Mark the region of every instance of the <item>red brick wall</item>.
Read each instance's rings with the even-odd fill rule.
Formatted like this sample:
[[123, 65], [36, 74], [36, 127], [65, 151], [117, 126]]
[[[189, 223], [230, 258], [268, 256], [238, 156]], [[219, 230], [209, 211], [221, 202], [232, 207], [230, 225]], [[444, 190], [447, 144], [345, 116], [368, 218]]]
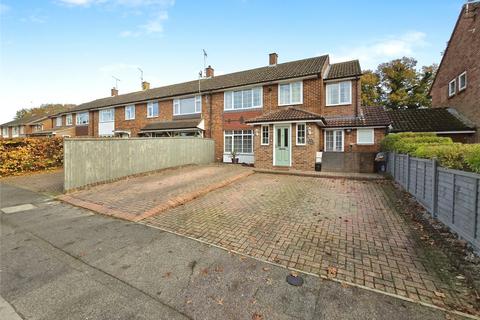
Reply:
[[[471, 14], [465, 14], [465, 9], [463, 9], [457, 24], [456, 28], [453, 33], [439, 69], [431, 91], [433, 107], [454, 107], [461, 113], [480, 127], [480, 110], [479, 106], [480, 96], [480, 4], [470, 4]], [[465, 71], [467, 72], [467, 88], [458, 93], [458, 76]], [[448, 98], [448, 84], [452, 79], [457, 79], [457, 92], [453, 97]], [[480, 142], [480, 135], [478, 132], [474, 138], [476, 142]]]
[[[335, 83], [333, 82], [329, 82], [324, 84], [323, 89], [322, 95], [323, 95], [322, 101], [323, 103], [323, 107], [320, 113], [325, 116], [349, 116], [358, 114], [358, 110], [361, 104], [361, 86], [360, 79], [356, 80], [352, 78], [352, 104], [345, 105], [329, 106], [326, 105], [326, 85], [329, 83]], [[339, 82], [344, 81], [348, 81], [346, 80], [339, 80]]]
[[344, 152], [380, 152], [380, 144], [385, 136], [385, 129], [374, 129], [374, 145], [357, 145], [357, 130], [354, 129], [349, 132], [346, 129], [344, 132]]

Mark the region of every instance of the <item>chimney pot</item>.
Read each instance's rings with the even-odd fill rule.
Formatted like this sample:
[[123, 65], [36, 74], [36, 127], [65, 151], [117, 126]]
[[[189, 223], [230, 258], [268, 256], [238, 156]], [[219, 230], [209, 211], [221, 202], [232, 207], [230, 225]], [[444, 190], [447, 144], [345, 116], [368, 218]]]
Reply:
[[214, 70], [210, 65], [206, 68], [205, 73], [206, 71], [206, 76], [207, 78], [211, 78], [214, 77]]
[[150, 88], [150, 83], [146, 81], [142, 81], [142, 90], [149, 90]]
[[112, 98], [114, 96], [118, 96], [118, 89], [114, 87], [114, 88], [111, 89], [111, 94]]
[[269, 64], [270, 66], [274, 66], [277, 65], [278, 58], [278, 54], [276, 53], [270, 53], [269, 56]]

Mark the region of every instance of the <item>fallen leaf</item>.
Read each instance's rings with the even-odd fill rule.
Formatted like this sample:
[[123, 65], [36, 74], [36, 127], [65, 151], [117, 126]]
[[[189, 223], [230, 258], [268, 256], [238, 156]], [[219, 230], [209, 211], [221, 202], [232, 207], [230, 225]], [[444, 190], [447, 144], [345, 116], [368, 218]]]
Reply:
[[435, 291], [434, 290], [434, 294], [439, 297], [445, 298], [445, 294], [441, 292]]
[[464, 280], [466, 278], [464, 276], [460, 275], [456, 276], [456, 278], [460, 280]]
[[215, 272], [223, 272], [224, 270], [224, 268], [220, 266], [218, 266], [215, 268]]
[[268, 278], [264, 281], [266, 281], [266, 283], [270, 285], [271, 283], [272, 285], [272, 279]]
[[264, 271], [268, 271], [271, 269], [268, 267], [263, 267], [262, 270]]
[[341, 286], [344, 288], [349, 288], [350, 287], [347, 283], [343, 282], [342, 282]]
[[294, 271], [291, 271], [290, 275], [294, 277], [298, 277], [298, 273]]
[[254, 313], [252, 316], [252, 320], [263, 320], [263, 316], [257, 313]]
[[201, 274], [206, 275], [208, 275], [208, 268], [205, 268], [201, 270]]
[[191, 304], [193, 302], [191, 300], [187, 300], [186, 303], [187, 304]]
[[336, 277], [337, 273], [337, 268], [333, 267], [328, 267], [328, 276], [331, 277]]
[[169, 278], [170, 277], [172, 273], [171, 272], [167, 272], [161, 277], [164, 278]]
[[222, 305], [223, 305], [224, 300], [225, 299], [221, 298], [216, 300], [217, 304]]
[[250, 300], [251, 304], [256, 304], [257, 301], [255, 301], [257, 300], [253, 298]]

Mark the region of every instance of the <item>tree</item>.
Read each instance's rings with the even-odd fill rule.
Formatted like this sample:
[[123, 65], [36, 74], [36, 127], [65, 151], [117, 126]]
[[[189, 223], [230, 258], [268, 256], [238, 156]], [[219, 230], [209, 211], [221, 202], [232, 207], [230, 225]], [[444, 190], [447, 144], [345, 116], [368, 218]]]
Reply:
[[[431, 98], [428, 93], [433, 81], [438, 66], [434, 64], [430, 66], [423, 66], [420, 71], [416, 69], [417, 62], [414, 58], [405, 57], [380, 64], [375, 73], [379, 80], [375, 88], [379, 94], [378, 103], [392, 109], [405, 108], [431, 107]], [[371, 86], [375, 86], [374, 76], [367, 71], [366, 76], [367, 81], [365, 102], [375, 101], [375, 90]], [[363, 102], [363, 91], [362, 93], [362, 104]]]
[[72, 108], [77, 105], [71, 104], [42, 104], [41, 106], [32, 108], [23, 108], [17, 111], [16, 114], [15, 119], [18, 119], [23, 118], [28, 116], [39, 115], [45, 115], [65, 111]]
[[361, 104], [364, 106], [377, 106], [381, 105], [381, 100], [380, 79], [378, 75], [374, 72], [370, 70], [365, 70], [361, 78]]

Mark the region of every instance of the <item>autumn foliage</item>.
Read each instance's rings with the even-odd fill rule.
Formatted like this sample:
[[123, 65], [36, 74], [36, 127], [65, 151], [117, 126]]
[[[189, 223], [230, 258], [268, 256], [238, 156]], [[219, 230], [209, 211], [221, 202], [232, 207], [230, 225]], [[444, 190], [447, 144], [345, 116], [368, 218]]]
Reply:
[[21, 173], [37, 171], [60, 167], [63, 165], [63, 138], [19, 138], [17, 139], [0, 139], [0, 176], [16, 175]]

